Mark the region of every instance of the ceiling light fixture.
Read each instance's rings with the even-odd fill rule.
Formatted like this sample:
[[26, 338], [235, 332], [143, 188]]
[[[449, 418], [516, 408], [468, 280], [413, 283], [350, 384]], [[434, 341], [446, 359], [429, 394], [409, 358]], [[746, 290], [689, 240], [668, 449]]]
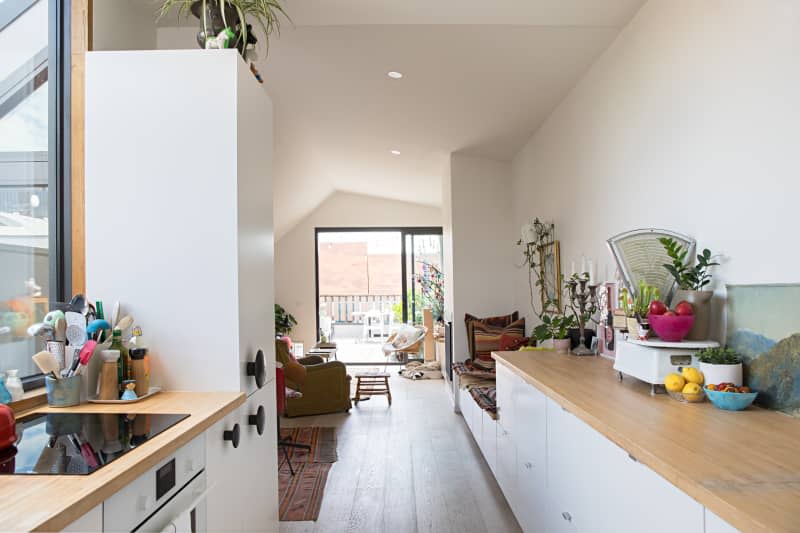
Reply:
[[393, 79], [401, 79], [403, 76], [403, 74], [399, 72], [395, 71], [391, 71], [387, 73], [388, 77], [392, 78]]
[[398, 156], [402, 153], [398, 150], [394, 149], [392, 150], [390, 150], [390, 153], [393, 155]]

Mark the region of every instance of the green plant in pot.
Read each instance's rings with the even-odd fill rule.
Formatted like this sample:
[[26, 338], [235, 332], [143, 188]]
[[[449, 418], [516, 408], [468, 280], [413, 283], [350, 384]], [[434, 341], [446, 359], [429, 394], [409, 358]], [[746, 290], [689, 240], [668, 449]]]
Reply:
[[178, 10], [179, 15], [193, 14], [200, 22], [200, 29], [197, 35], [197, 42], [201, 48], [236, 48], [246, 60], [256, 61], [255, 45], [258, 41], [253, 31], [254, 25], [260, 27], [264, 41], [264, 48], [268, 54], [270, 36], [274, 33], [280, 34], [280, 18], [289, 19], [281, 4], [281, 0], [163, 0], [159, 12], [160, 19], [174, 9]]
[[627, 320], [629, 335], [635, 338], [646, 338], [649, 334], [649, 325], [647, 317], [649, 307], [652, 302], [660, 299], [660, 292], [658, 288], [648, 284], [642, 279], [639, 284], [638, 290], [632, 292], [624, 287], [620, 290], [619, 303], [620, 307], [625, 314]]
[[275, 320], [275, 331], [277, 336], [285, 336], [289, 335], [293, 327], [297, 325], [296, 319], [290, 314], [279, 304], [274, 304]]
[[577, 323], [575, 316], [571, 315], [550, 313], [546, 313], [540, 316], [542, 323], [535, 327], [533, 333], [534, 337], [540, 342], [552, 339], [554, 348], [557, 353], [568, 353], [570, 348], [569, 329], [575, 327]]
[[696, 262], [692, 265], [692, 260], [688, 256], [688, 250], [672, 238], [664, 238], [658, 239], [673, 262], [662, 265], [673, 276], [678, 287], [672, 302], [673, 307], [681, 301], [688, 301], [694, 308], [695, 321], [692, 328], [686, 338], [688, 340], [708, 340], [711, 315], [710, 303], [714, 292], [705, 288], [711, 283], [712, 277], [710, 273], [711, 267], [720, 265], [713, 258], [711, 251], [707, 249], [696, 255]]
[[696, 354], [698, 358], [701, 372], [703, 372], [706, 384], [734, 383], [737, 386], [743, 386], [743, 379], [742, 358], [740, 354], [731, 348], [714, 347], [703, 349]]

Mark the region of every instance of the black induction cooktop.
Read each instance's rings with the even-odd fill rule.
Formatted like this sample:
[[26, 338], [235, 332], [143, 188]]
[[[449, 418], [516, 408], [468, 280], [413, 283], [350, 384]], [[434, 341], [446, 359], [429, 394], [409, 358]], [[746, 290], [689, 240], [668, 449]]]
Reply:
[[17, 421], [17, 441], [16, 446], [0, 451], [0, 474], [57, 475], [88, 475], [134, 449], [143, 443], [189, 416], [185, 414], [111, 414], [89, 413], [48, 413], [32, 415]]

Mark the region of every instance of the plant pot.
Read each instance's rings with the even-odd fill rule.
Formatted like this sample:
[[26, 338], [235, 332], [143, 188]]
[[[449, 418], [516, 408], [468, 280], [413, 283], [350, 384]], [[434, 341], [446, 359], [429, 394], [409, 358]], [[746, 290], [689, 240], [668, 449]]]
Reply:
[[207, 36], [205, 31], [206, 27], [208, 31], [208, 37], [214, 37], [227, 27], [234, 29], [239, 21], [238, 13], [234, 7], [227, 3], [225, 9], [225, 17], [223, 18], [221, 9], [217, 0], [206, 0], [206, 4], [205, 23], [203, 15], [203, 0], [195, 0], [192, 4], [190, 8], [191, 13], [199, 19], [200, 29], [197, 34], [197, 40], [199, 47], [205, 49]]
[[710, 290], [699, 291], [677, 290], [672, 302], [673, 307], [683, 300], [687, 301], [693, 305], [694, 309], [695, 321], [685, 340], [708, 340], [711, 320], [711, 300], [714, 292]]
[[568, 338], [564, 339], [553, 339], [553, 343], [554, 349], [557, 353], [561, 354], [565, 354], [569, 353], [571, 342], [572, 341]]
[[629, 338], [634, 339], [639, 339], [639, 327], [638, 320], [634, 317], [626, 317], [627, 328], [628, 330]]
[[712, 364], [700, 362], [699, 365], [700, 371], [704, 374], [705, 384], [733, 383], [737, 386], [743, 386], [743, 370], [742, 363], [732, 364]]

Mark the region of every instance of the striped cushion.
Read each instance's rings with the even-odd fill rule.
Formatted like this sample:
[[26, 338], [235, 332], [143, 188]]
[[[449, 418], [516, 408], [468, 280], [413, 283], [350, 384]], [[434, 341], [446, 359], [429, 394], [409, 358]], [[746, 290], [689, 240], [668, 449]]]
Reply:
[[476, 403], [481, 409], [486, 411], [492, 419], [497, 419], [496, 394], [496, 387], [476, 387], [469, 390], [470, 394]]
[[508, 315], [480, 318], [474, 316], [469, 313], [465, 314], [465, 322], [467, 330], [467, 339], [470, 358], [474, 359], [476, 357], [474, 345], [474, 339], [473, 324], [478, 323], [494, 327], [505, 327], [519, 319], [519, 312], [516, 311]]
[[476, 359], [491, 360], [491, 351], [500, 351], [503, 343], [503, 338], [506, 337], [505, 343], [514, 338], [523, 339], [525, 332], [525, 319], [523, 318], [501, 328], [489, 326], [482, 323], [473, 323], [474, 346]]

